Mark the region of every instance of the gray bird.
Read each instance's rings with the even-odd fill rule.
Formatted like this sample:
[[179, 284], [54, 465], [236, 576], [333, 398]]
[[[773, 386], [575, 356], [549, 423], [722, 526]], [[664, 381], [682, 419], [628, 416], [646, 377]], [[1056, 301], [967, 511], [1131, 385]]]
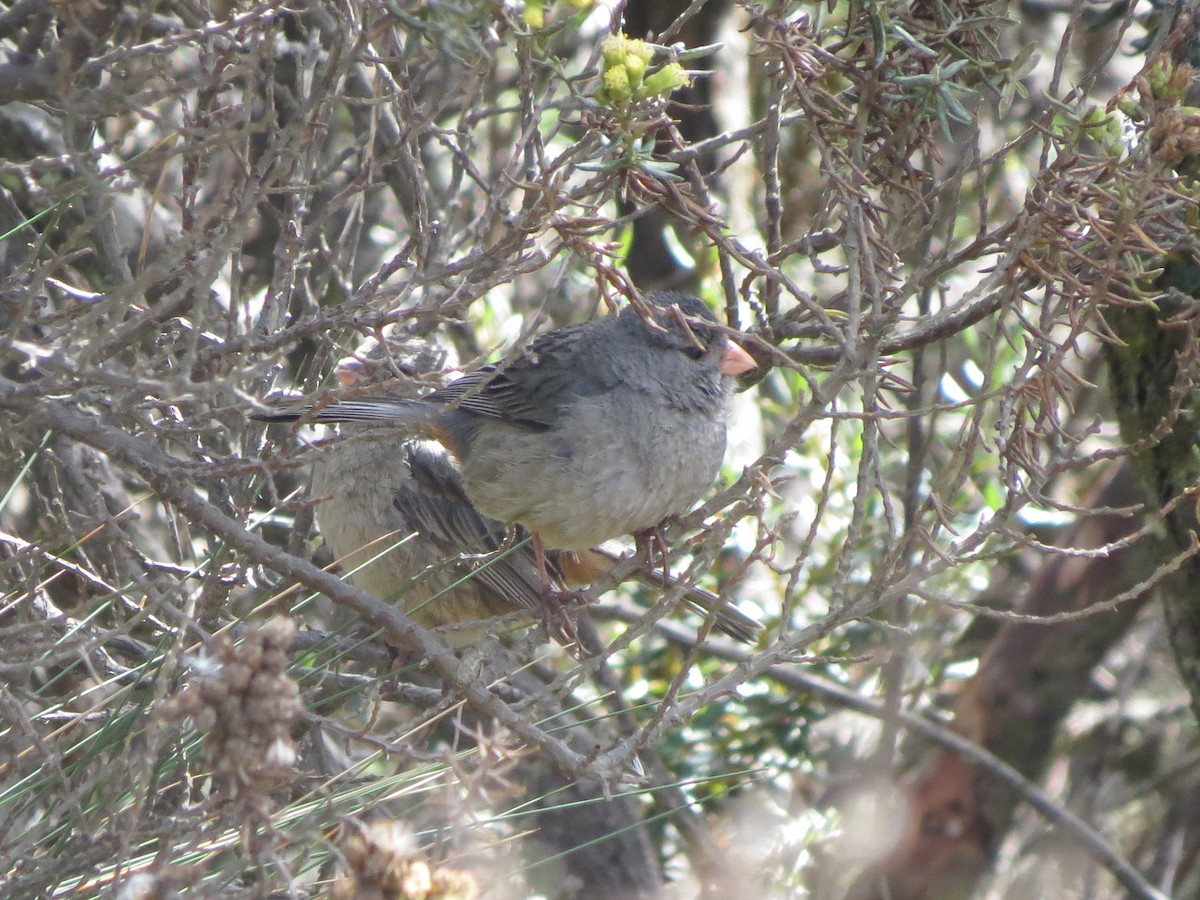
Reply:
[[[410, 539], [359, 569], [353, 578], [366, 590], [386, 598], [424, 572], [423, 585], [405, 598], [405, 608], [426, 625], [442, 625], [524, 609], [541, 610], [570, 580], [589, 581], [613, 567], [618, 554], [604, 542], [623, 533], [651, 533], [663, 519], [690, 509], [716, 477], [725, 448], [725, 419], [734, 375], [754, 367], [748, 354], [709, 324], [713, 317], [697, 299], [674, 293], [648, 296], [655, 323], [648, 326], [631, 307], [619, 315], [548, 332], [514, 356], [463, 377], [419, 399], [383, 394], [254, 414], [265, 421], [382, 422], [421, 427], [454, 453], [459, 466], [430, 442], [353, 435], [318, 465], [314, 478], [318, 522], [332, 550], [350, 571], [408, 535]], [[716, 627], [740, 640], [754, 641], [762, 626], [703, 589], [691, 588], [683, 598], [701, 611], [717, 608]], [[532, 530], [533, 552], [521, 545], [502, 559], [476, 565], [471, 579], [448, 591], [464, 574], [463, 564], [437, 566], [448, 557], [494, 555], [505, 540], [507, 522]], [[662, 583], [664, 576], [643, 571], [637, 577]]]

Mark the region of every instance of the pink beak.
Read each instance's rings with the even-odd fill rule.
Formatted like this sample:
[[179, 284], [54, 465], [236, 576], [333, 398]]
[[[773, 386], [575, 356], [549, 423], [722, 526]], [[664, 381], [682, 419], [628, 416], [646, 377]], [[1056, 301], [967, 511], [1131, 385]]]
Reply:
[[719, 361], [719, 370], [722, 374], [734, 376], [741, 374], [757, 367], [757, 365], [751, 356], [736, 342], [730, 341], [728, 347]]

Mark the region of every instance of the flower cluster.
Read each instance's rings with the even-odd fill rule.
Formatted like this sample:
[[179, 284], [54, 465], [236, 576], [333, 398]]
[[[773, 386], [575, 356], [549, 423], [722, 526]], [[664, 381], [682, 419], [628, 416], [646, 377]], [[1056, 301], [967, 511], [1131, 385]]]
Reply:
[[603, 57], [602, 84], [595, 97], [600, 103], [615, 109], [649, 99], [665, 98], [675, 90], [691, 83], [686, 71], [678, 62], [671, 62], [649, 73], [650, 64], [656, 48], [642, 40], [629, 38], [622, 34], [616, 34], [605, 40], [602, 50]]

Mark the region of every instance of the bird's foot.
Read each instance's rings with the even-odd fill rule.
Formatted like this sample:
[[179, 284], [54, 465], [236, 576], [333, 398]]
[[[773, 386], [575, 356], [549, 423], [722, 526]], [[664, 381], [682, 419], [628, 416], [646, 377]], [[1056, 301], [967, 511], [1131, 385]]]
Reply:
[[661, 558], [662, 568], [662, 575], [664, 587], [668, 586], [670, 577], [669, 562], [669, 550], [664, 529], [669, 521], [665, 519], [657, 525], [651, 528], [645, 529], [634, 534], [636, 553], [644, 558], [648, 568], [652, 573], [656, 568], [656, 560]]
[[560, 641], [565, 638], [566, 642], [578, 644], [579, 639], [575, 616], [575, 610], [586, 605], [588, 599], [584, 591], [566, 590], [551, 590], [544, 593], [543, 617], [548, 631]]

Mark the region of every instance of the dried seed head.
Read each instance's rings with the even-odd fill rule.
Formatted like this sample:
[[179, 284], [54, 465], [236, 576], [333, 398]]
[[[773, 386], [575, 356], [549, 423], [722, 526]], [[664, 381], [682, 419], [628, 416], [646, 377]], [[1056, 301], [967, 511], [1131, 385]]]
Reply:
[[447, 869], [432, 869], [422, 856], [407, 828], [396, 822], [381, 819], [366, 824], [348, 823], [343, 827], [339, 845], [348, 871], [335, 881], [330, 892], [331, 900], [359, 900], [366, 897], [379, 897], [394, 900], [475, 900], [480, 893], [473, 878], [466, 873]]
[[223, 778], [256, 807], [263, 807], [262, 798], [286, 785], [291, 779], [297, 752], [290, 733], [303, 708], [298, 687], [286, 673], [287, 650], [295, 636], [297, 626], [289, 619], [278, 617], [247, 631], [239, 645], [225, 635], [214, 640], [207, 663], [196, 667], [196, 678], [164, 707], [163, 713], [172, 718], [190, 717], [198, 729], [206, 733], [204, 747], [215, 773]]

